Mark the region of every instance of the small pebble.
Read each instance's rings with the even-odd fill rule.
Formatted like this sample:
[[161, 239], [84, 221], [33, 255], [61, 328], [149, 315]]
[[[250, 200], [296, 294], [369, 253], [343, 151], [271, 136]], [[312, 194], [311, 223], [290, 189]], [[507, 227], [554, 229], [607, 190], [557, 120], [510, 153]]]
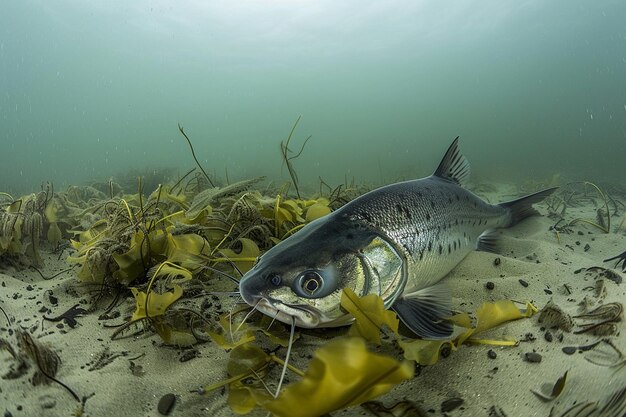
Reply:
[[441, 411], [445, 413], [446, 412], [452, 411], [456, 409], [461, 406], [464, 402], [465, 401], [461, 398], [452, 398], [442, 402], [441, 407]]
[[486, 289], [491, 290], [493, 290], [495, 288], [495, 284], [493, 282], [489, 281], [485, 284]]
[[587, 252], [589, 251], [591, 247], [589, 246], [591, 245], [587, 244], [584, 246], [584, 251]]
[[7, 410], [5, 410], [4, 415], [4, 417], [13, 417], [11, 412]]
[[530, 285], [527, 282], [521, 279], [519, 279], [519, 283], [524, 287], [528, 287]]
[[173, 409], [176, 402], [176, 397], [173, 393], [168, 393], [161, 397], [158, 404], [157, 408], [159, 413], [166, 416], [170, 414]]
[[490, 359], [495, 359], [497, 358], [497, 354], [494, 350], [490, 349], [491, 350], [488, 350], [487, 354]]
[[501, 263], [501, 258], [497, 257], [493, 260], [495, 261], [493, 262], [495, 266], [499, 266]]
[[547, 331], [544, 336], [546, 341], [548, 342], [552, 342], [553, 340], [553, 336], [551, 332], [549, 331]]
[[563, 347], [562, 350], [565, 354], [571, 355], [575, 353], [577, 351], [577, 347], [571, 346], [565, 346], [567, 347]]
[[524, 358], [527, 362], [534, 363], [540, 363], [542, 359], [542, 356], [539, 354], [535, 352], [527, 352], [526, 354], [525, 352]]

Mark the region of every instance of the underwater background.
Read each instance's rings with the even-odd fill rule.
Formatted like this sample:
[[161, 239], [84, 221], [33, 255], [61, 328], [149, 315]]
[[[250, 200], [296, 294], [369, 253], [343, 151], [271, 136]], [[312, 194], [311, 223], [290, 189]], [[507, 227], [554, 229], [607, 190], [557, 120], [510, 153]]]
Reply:
[[37, 190], [44, 181], [54, 182], [56, 188], [144, 172], [167, 172], [179, 177], [195, 165], [177, 124], [181, 124], [193, 142], [197, 157], [210, 174], [224, 182], [264, 175], [276, 182], [290, 178], [282, 162], [279, 145], [301, 114], [292, 144], [296, 151], [308, 135], [313, 135], [295, 165], [301, 183], [316, 186], [320, 177], [332, 186], [350, 179], [378, 184], [430, 175], [452, 138], [460, 134], [462, 149], [471, 162], [475, 180], [547, 180], [556, 174], [572, 179], [623, 183], [626, 148], [626, 4], [623, 0], [437, 1], [276, 0], [258, 1], [19, 1], [3, 1], [0, 17], [0, 190], [15, 193]]

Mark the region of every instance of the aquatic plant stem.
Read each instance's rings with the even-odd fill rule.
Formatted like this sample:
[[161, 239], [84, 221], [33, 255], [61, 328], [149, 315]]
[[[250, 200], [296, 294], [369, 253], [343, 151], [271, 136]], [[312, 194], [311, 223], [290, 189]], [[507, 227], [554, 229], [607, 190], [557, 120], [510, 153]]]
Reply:
[[4, 196], [9, 198], [12, 200], [10, 201], [14, 201], [14, 199], [12, 195], [8, 193], [4, 192], [0, 192], [0, 196]]
[[[287, 368], [296, 374], [301, 377], [305, 377], [305, 373], [301, 370], [297, 368], [290, 364], [287, 364]], [[271, 354], [272, 361], [276, 362], [280, 365], [285, 366], [285, 362], [274, 354]]]
[[195, 154], [195, 152], [192, 144], [189, 138], [180, 124], [178, 124], [178, 128], [181, 134], [183, 135], [187, 142], [190, 148], [192, 155], [193, 158], [200, 169], [209, 183], [212, 187], [216, 187], [206, 172], [200, 164]]
[[231, 234], [236, 224], [237, 223], [233, 223], [228, 231], [222, 239], [215, 247], [212, 251], [210, 255], [211, 256], [212, 256], [219, 250], [221, 246]]
[[7, 322], [10, 327], [11, 325], [11, 319], [10, 321], [9, 317], [6, 312], [1, 306], [0, 309], [0, 310], [3, 314], [6, 319]]
[[301, 198], [299, 191], [298, 182], [298, 177], [292, 165], [291, 160], [298, 158], [302, 153], [307, 143], [311, 137], [311, 135], [306, 138], [299, 152], [293, 156], [289, 157], [290, 150], [289, 145], [294, 133], [297, 126], [302, 116], [299, 116], [293, 126], [290, 132], [286, 141], [280, 143], [282, 158], [283, 156], [283, 162], [287, 167], [288, 171], [297, 194], [298, 198]]
[[176, 189], [178, 185], [180, 185], [183, 180], [188, 176], [195, 171], [196, 168], [193, 168], [190, 170], [179, 179], [170, 189], [170, 193], [174, 191], [175, 187]]

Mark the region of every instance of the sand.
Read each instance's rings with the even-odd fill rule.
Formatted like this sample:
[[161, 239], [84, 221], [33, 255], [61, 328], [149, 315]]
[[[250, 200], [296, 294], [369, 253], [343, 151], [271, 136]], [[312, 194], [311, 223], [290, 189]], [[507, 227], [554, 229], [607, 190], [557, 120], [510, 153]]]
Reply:
[[[197, 356], [184, 362], [179, 359], [190, 350], [167, 346], [152, 332], [118, 340], [110, 340], [114, 330], [104, 325], [121, 324], [134, 308], [133, 296], [127, 296], [113, 311], [120, 311], [120, 317], [107, 320], [98, 319], [104, 308], [77, 317], [77, 325], [72, 329], [67, 323], [42, 320], [42, 316], [55, 317], [77, 304], [86, 309], [90, 307], [94, 289], [79, 285], [73, 270], [46, 281], [34, 270], [2, 265], [0, 277], [0, 304], [12, 320], [11, 326], [0, 316], [0, 337], [11, 343], [16, 342], [8, 327], [26, 329], [41, 343], [54, 349], [63, 361], [56, 376], [81, 396], [92, 395], [86, 402], [83, 416], [158, 416], [157, 405], [163, 395], [173, 393], [178, 398], [171, 416], [233, 416], [226, 402], [226, 394], [219, 390], [206, 396], [199, 395], [193, 390], [225, 378], [228, 353], [210, 342], [196, 345]], [[552, 408], [558, 417], [574, 404], [587, 401], [606, 401], [613, 392], [626, 387], [626, 367], [617, 369], [596, 365], [585, 358], [595, 352], [564, 354], [562, 347], [585, 345], [598, 340], [599, 336], [552, 331], [553, 341], [547, 341], [539, 319], [535, 316], [506, 324], [492, 331], [489, 338], [514, 337], [521, 341], [517, 347], [465, 346], [433, 366], [420, 367], [414, 378], [399, 385], [378, 399], [388, 407], [402, 400], [414, 401], [428, 416], [548, 416]], [[454, 304], [458, 310], [471, 312], [483, 303], [502, 299], [529, 300], [541, 309], [551, 300], [573, 316], [579, 312], [579, 304], [585, 297], [595, 303], [624, 302], [626, 298], [626, 283], [617, 284], [605, 278], [606, 295], [600, 300], [594, 295], [595, 275], [578, 269], [599, 266], [612, 268], [615, 264], [601, 262], [626, 250], [626, 231], [606, 234], [583, 223], [573, 225], [571, 234], [561, 234], [559, 241], [550, 227], [555, 222], [547, 217], [536, 217], [503, 232], [503, 251], [499, 254], [473, 252], [446, 277], [454, 296]], [[22, 376], [15, 379], [0, 379], [0, 410], [6, 416], [72, 416], [79, 404], [58, 384], [32, 386], [30, 380], [34, 372], [33, 366]], [[304, 332], [293, 348], [292, 362], [305, 370], [310, 353], [330, 337], [344, 333], [345, 329]], [[567, 371], [565, 390], [554, 401], [544, 402], [530, 391], [546, 383], [553, 383]], [[50, 276], [66, 269], [65, 253], [61, 259], [44, 249], [44, 275]], [[6, 350], [0, 350], [0, 375], [6, 375], [14, 361]], [[626, 351], [624, 324], [619, 322], [617, 335], [611, 337], [615, 345]], [[375, 415], [360, 406], [331, 414], [345, 416]], [[492, 201], [510, 199], [510, 188], [502, 187], [486, 196]], [[117, 357], [100, 369], [90, 370], [106, 350]], [[462, 398], [463, 404], [444, 414], [441, 404], [452, 398]], [[575, 209], [592, 220], [595, 216], [595, 208], [590, 205]], [[280, 370], [275, 368], [266, 379], [267, 384], [275, 388]], [[541, 363], [529, 362], [523, 358], [530, 351], [541, 355]], [[229, 297], [223, 297], [224, 309], [229, 308]], [[258, 409], [250, 415], [267, 415]], [[486, 289], [487, 282], [493, 282], [493, 289]], [[488, 355], [490, 349], [497, 355], [494, 359]], [[285, 348], [277, 352], [284, 356]]]

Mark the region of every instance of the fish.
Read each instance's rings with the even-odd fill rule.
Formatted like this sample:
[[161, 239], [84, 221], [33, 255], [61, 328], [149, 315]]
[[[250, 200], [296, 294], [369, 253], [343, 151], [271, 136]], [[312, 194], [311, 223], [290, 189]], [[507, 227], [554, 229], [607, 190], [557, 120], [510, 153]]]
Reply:
[[385, 308], [393, 310], [408, 329], [419, 337], [427, 339], [444, 339], [451, 335], [454, 327], [448, 319], [452, 314], [452, 298], [448, 285], [440, 283], [444, 277], [473, 250], [497, 252], [499, 239], [498, 229], [510, 227], [528, 217], [539, 214], [533, 205], [540, 202], [559, 187], [546, 189], [508, 202], [490, 204], [463, 187], [470, 174], [469, 161], [460, 153], [457, 136], [451, 144], [434, 173], [426, 178], [395, 183], [378, 188], [362, 195], [329, 214], [310, 223], [260, 256], [252, 267], [241, 279], [239, 285], [240, 294], [244, 301], [261, 312], [282, 322], [304, 328], [338, 327], [350, 324], [355, 319], [340, 307], [343, 288], [349, 288], [360, 296], [375, 294], [381, 297]]

